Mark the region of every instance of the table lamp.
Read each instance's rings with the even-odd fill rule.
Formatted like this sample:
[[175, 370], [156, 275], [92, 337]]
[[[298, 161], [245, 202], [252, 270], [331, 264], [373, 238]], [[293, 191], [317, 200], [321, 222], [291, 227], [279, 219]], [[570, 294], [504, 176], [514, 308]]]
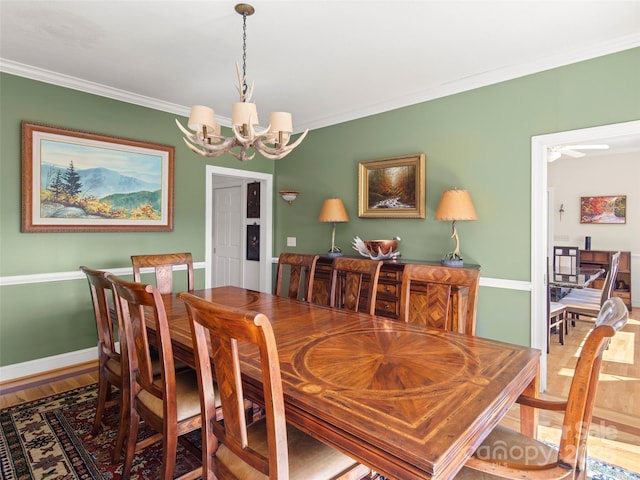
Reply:
[[337, 198], [330, 198], [325, 200], [318, 218], [318, 222], [330, 222], [333, 224], [332, 233], [331, 248], [328, 252], [329, 257], [333, 257], [342, 256], [341, 249], [335, 245], [335, 241], [336, 223], [350, 221], [347, 212], [341, 199]]
[[477, 220], [477, 215], [469, 194], [466, 190], [460, 190], [454, 189], [445, 191], [442, 196], [435, 215], [436, 220], [452, 221], [452, 234], [451, 238], [455, 238], [456, 246], [454, 251], [447, 254], [442, 260], [442, 264], [446, 266], [463, 266], [463, 258], [460, 254], [459, 247], [459, 239], [456, 228], [456, 222], [459, 220]]

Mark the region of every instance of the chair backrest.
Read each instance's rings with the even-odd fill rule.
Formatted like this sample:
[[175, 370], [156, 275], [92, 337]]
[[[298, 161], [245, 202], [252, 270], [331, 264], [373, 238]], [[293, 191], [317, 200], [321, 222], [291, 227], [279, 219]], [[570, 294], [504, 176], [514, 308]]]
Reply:
[[611, 256], [611, 262], [605, 278], [605, 284], [604, 282], [601, 298], [601, 306], [611, 297], [616, 280], [617, 274], [619, 269], [620, 253], [619, 251]]
[[113, 296], [112, 285], [107, 278], [109, 272], [91, 269], [85, 266], [81, 266], [80, 269], [86, 275], [89, 284], [97, 327], [98, 337], [99, 360], [102, 364], [108, 359], [113, 359], [119, 362], [121, 361], [120, 353], [116, 350], [115, 345], [114, 325], [116, 320], [112, 306]]
[[[113, 275], [108, 275], [108, 279], [112, 284], [116, 297], [116, 310], [124, 332], [129, 372], [132, 392], [135, 397], [140, 391], [144, 391], [161, 401], [163, 405], [163, 417], [170, 419], [177, 419], [176, 402], [164, 400], [176, 398], [176, 393], [174, 361], [167, 317], [160, 292], [155, 286], [134, 282], [125, 281]], [[154, 375], [154, 364], [152, 360], [146, 322], [147, 318], [154, 323], [157, 340], [154, 346], [158, 349], [160, 368], [160, 382], [153, 382], [159, 378]]]
[[[203, 434], [203, 471], [211, 471], [207, 464], [220, 442], [240, 458], [272, 479], [288, 477], [288, 454], [286, 425], [282, 384], [277, 347], [270, 321], [265, 315], [256, 312], [228, 307], [204, 300], [186, 292], [180, 292], [177, 296], [185, 302], [190, 320], [201, 399]], [[267, 429], [268, 457], [253, 450], [247, 434], [247, 427], [243, 406], [243, 394], [238, 347], [244, 343], [255, 345], [259, 353], [262, 371], [264, 407]], [[214, 391], [214, 374], [218, 386], [224, 422], [215, 422]]]
[[425, 264], [409, 264], [404, 266], [400, 299], [400, 320], [446, 330], [475, 335], [475, 330], [478, 290], [480, 271], [476, 269], [463, 269]]
[[553, 267], [553, 272], [573, 275], [577, 274], [578, 269], [580, 265], [580, 250], [578, 246], [554, 246]]
[[604, 303], [598, 315], [594, 328], [584, 342], [578, 359], [567, 400], [562, 430], [563, 434], [560, 441], [558, 461], [569, 465], [578, 471], [586, 471], [586, 445], [592, 417], [603, 354], [609, 343], [610, 338], [618, 331], [626, 325], [628, 318], [628, 311], [622, 300], [617, 297], [613, 297]]
[[363, 311], [373, 315], [375, 311], [379, 274], [383, 262], [366, 259], [359, 259], [338, 257], [333, 260], [331, 276], [330, 299], [329, 306], [354, 311]]
[[192, 257], [191, 253], [171, 253], [169, 254], [159, 254], [137, 255], [131, 256], [134, 282], [141, 282], [141, 269], [145, 267], [153, 267], [155, 271], [156, 285], [161, 294], [166, 294], [173, 293], [173, 267], [183, 265], [187, 266], [187, 290], [194, 290], [194, 271]]
[[286, 253], [280, 253], [276, 274], [276, 282], [275, 295], [279, 296], [283, 296], [283, 284], [287, 268], [289, 269], [288, 288], [288, 297], [307, 301], [311, 301], [316, 264], [319, 256], [317, 255]]

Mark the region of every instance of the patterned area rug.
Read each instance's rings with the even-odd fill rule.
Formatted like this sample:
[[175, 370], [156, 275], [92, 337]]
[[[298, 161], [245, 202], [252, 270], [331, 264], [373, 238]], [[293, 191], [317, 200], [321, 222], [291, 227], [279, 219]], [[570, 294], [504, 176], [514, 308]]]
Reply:
[[[97, 388], [95, 384], [0, 411], [0, 479], [5, 480], [117, 480], [121, 478], [122, 464], [111, 464], [110, 457], [116, 438], [118, 418], [117, 407], [108, 408], [102, 431], [94, 437], [91, 432], [95, 409]], [[161, 461], [161, 446], [157, 444], [146, 449], [134, 458], [131, 480], [154, 480], [158, 478]], [[614, 466], [590, 459], [588, 477], [594, 480], [640, 480], [640, 475], [626, 471]], [[189, 471], [199, 465], [200, 459], [179, 446], [176, 476]], [[196, 443], [200, 443], [197, 432], [191, 439]], [[140, 434], [145, 435], [151, 433], [143, 428]], [[383, 477], [379, 480], [390, 480]]]
[[[94, 437], [91, 432], [96, 406], [97, 385], [95, 384], [0, 411], [0, 478], [4, 480], [90, 480], [117, 480], [121, 478], [122, 464], [112, 464], [110, 459], [116, 439], [118, 420], [118, 406], [107, 409], [101, 432]], [[160, 477], [160, 471], [162, 455], [160, 442], [145, 449], [134, 458], [131, 480], [154, 480]], [[196, 468], [202, 461], [179, 445], [176, 476]], [[150, 431], [143, 427], [139, 435], [149, 435]], [[199, 443], [199, 432], [194, 439]]]

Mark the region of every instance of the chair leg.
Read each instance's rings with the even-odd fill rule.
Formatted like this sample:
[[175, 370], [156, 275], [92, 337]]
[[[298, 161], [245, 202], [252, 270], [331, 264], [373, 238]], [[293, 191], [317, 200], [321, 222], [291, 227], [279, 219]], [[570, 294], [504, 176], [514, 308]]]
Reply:
[[101, 428], [101, 424], [106, 402], [107, 402], [111, 388], [111, 384], [107, 381], [103, 379], [99, 379], [99, 385], [98, 390], [96, 412], [92, 432], [94, 436], [98, 434]]
[[136, 447], [136, 443], [140, 419], [136, 411], [132, 407], [129, 417], [129, 424], [127, 429], [125, 457], [122, 472], [122, 480], [129, 480]]
[[564, 330], [566, 323], [565, 315], [560, 313], [560, 317], [561, 323], [558, 327], [559, 336], [560, 344], [564, 346]]
[[163, 457], [162, 476], [163, 480], [172, 480], [176, 461], [177, 439], [177, 435], [172, 435], [165, 431], [163, 442]]
[[120, 414], [118, 432], [115, 447], [112, 456], [112, 462], [117, 464], [120, 460], [124, 444], [127, 437], [127, 432], [130, 425], [129, 416], [130, 418], [130, 400], [127, 394], [125, 394], [124, 389], [121, 389], [121, 397]]

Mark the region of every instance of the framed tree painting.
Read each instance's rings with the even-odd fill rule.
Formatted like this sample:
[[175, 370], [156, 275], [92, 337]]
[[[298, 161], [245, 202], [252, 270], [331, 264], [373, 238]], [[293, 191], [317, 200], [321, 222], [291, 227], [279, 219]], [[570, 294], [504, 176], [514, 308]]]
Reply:
[[417, 154], [405, 156], [359, 162], [359, 217], [366, 218], [425, 218], [425, 154]]
[[22, 232], [100, 232], [133, 231], [169, 231], [173, 229], [174, 147], [26, 122], [22, 122]]

